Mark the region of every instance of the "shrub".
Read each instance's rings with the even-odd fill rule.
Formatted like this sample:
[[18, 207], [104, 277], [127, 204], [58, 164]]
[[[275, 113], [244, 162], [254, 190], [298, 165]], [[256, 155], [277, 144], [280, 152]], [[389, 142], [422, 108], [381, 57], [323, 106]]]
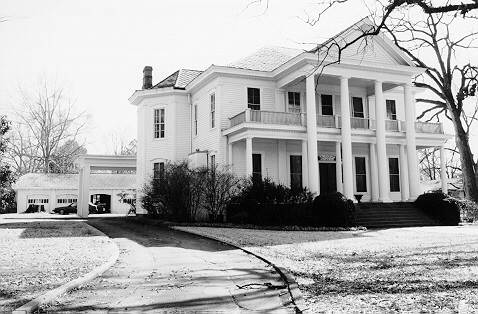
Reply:
[[228, 221], [235, 223], [247, 223], [251, 224], [272, 226], [285, 225], [298, 225], [303, 226], [310, 225], [309, 213], [312, 200], [312, 194], [306, 189], [293, 190], [281, 184], [277, 184], [269, 178], [259, 179], [251, 179], [245, 182], [238, 195], [232, 199], [227, 208]]
[[473, 222], [478, 220], [478, 204], [470, 200], [469, 200], [463, 199], [465, 200], [457, 200], [460, 211], [461, 221], [464, 222]]
[[203, 195], [201, 204], [208, 211], [210, 222], [224, 222], [224, 215], [227, 205], [231, 199], [237, 192], [240, 181], [236, 175], [227, 167], [220, 166], [216, 164], [211, 166], [208, 168], [206, 167], [199, 169], [199, 172], [204, 174], [204, 184], [201, 192]]
[[353, 227], [356, 225], [355, 214], [355, 206], [352, 200], [348, 199], [340, 192], [334, 192], [332, 193], [328, 193], [322, 194], [316, 197], [313, 202], [313, 218], [315, 226], [334, 227]]
[[449, 225], [453, 226], [458, 224], [460, 221], [460, 210], [459, 201], [443, 193], [439, 192], [433, 192], [429, 193], [425, 193], [421, 195], [416, 199], [415, 203], [422, 211], [438, 221], [441, 225]]
[[142, 204], [143, 208], [147, 210], [148, 214], [161, 218], [179, 222], [190, 222], [195, 221], [197, 211], [200, 205], [204, 184], [204, 173], [199, 170], [190, 168], [187, 162], [181, 162], [179, 163], [166, 163], [164, 170], [164, 176], [160, 179], [151, 179], [149, 183], [143, 188]]

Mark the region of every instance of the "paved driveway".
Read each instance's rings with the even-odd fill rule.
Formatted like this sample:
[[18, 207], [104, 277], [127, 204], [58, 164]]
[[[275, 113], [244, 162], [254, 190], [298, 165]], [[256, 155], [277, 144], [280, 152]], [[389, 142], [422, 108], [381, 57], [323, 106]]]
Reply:
[[151, 312], [165, 311], [172, 312], [186, 311], [190, 312], [219, 311], [238, 313], [256, 311], [267, 313], [294, 313], [294, 308], [290, 305], [288, 292], [280, 276], [270, 266], [254, 257], [234, 248], [211, 240], [161, 227], [140, 223], [124, 218], [103, 218], [89, 219], [88, 223], [102, 231], [115, 241], [121, 251], [118, 262], [100, 277], [83, 287], [59, 298], [53, 305], [43, 310], [50, 311], [95, 312], [106, 312], [110, 313], [130, 311]]

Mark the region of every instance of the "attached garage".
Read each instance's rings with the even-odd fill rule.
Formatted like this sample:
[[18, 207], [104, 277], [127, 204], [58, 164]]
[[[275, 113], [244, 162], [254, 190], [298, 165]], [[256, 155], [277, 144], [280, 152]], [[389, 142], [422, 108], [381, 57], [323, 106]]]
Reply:
[[[67, 205], [78, 201], [78, 192], [79, 174], [48, 174], [31, 173], [21, 176], [13, 188], [17, 193], [17, 213], [24, 213], [30, 205], [34, 206], [39, 209], [43, 209], [47, 212], [51, 212], [54, 208]], [[135, 174], [90, 174], [90, 180], [89, 199], [93, 204], [100, 205], [114, 213], [121, 214], [126, 214], [130, 208], [128, 204], [120, 203], [117, 194], [126, 191], [135, 191], [135, 186], [136, 178]]]

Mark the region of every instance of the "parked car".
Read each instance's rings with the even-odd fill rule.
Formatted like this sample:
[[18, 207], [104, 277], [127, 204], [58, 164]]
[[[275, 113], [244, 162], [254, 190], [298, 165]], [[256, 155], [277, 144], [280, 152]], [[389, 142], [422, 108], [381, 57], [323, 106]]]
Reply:
[[[78, 203], [74, 202], [66, 206], [64, 206], [58, 207], [53, 210], [54, 213], [65, 214], [73, 213], [77, 213], [77, 204]], [[93, 204], [90, 201], [89, 206], [89, 214], [93, 214], [98, 212], [98, 206]]]

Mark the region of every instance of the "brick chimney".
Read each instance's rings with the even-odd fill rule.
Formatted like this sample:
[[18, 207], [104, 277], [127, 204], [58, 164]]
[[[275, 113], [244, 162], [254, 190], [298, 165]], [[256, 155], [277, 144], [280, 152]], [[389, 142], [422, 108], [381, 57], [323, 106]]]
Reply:
[[150, 66], [145, 66], [143, 70], [143, 84], [142, 88], [143, 90], [152, 88], [152, 72], [153, 68]]

